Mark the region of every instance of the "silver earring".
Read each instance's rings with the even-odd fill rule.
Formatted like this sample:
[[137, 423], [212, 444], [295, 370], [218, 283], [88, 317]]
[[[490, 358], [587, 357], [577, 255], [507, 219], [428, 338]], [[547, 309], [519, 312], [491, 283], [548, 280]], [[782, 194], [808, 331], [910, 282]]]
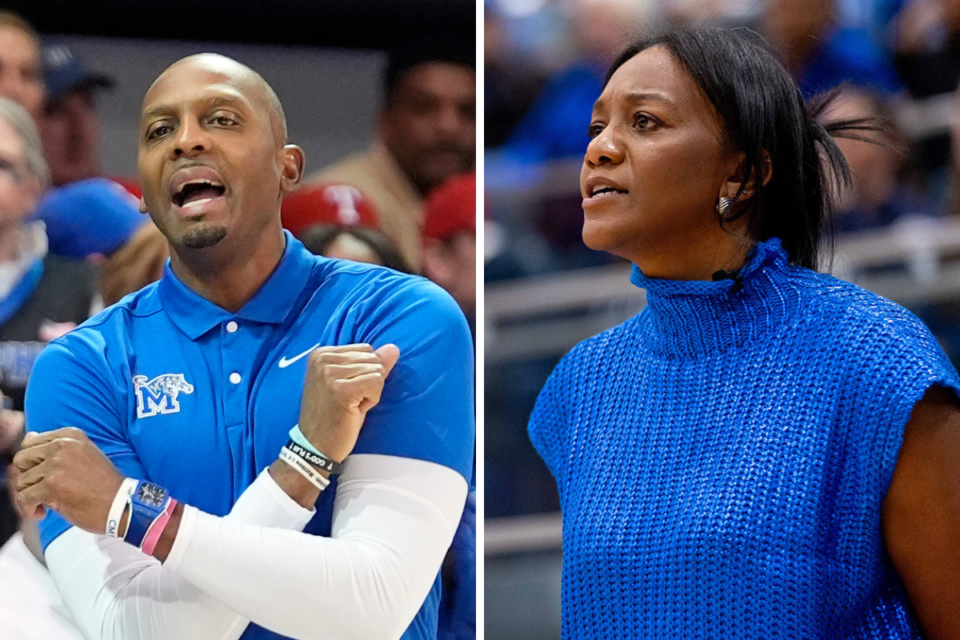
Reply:
[[721, 220], [725, 218], [731, 207], [733, 200], [729, 198], [725, 197], [720, 197], [718, 202], [716, 206], [716, 210], [718, 215]]

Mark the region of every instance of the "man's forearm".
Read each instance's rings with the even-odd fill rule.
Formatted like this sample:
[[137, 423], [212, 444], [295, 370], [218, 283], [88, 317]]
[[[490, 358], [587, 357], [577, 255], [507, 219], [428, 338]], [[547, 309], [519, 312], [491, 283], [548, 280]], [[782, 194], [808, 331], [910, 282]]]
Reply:
[[[281, 460], [277, 460], [268, 468], [268, 472], [275, 483], [288, 496], [303, 508], [312, 510], [321, 492], [299, 473], [291, 468]], [[179, 502], [175, 507], [172, 514], [161, 535], [152, 555], [162, 562], [167, 558], [179, 532], [185, 506]]]
[[[69, 610], [87, 637], [103, 640], [125, 640], [134, 637], [144, 640], [163, 640], [171, 638], [186, 640], [234, 640], [242, 634], [250, 620], [161, 566], [157, 561], [121, 540], [92, 534], [73, 527], [49, 545], [46, 552], [47, 564]], [[294, 504], [268, 477], [260, 477], [243, 493], [225, 520], [301, 531], [313, 513]]]
[[186, 507], [178, 538], [164, 566], [263, 627], [302, 640], [333, 638], [360, 640], [398, 638], [416, 615], [432, 586], [460, 518], [467, 493], [466, 480], [452, 469], [423, 461], [388, 456], [362, 455], [352, 456], [338, 486], [331, 539], [232, 523]]

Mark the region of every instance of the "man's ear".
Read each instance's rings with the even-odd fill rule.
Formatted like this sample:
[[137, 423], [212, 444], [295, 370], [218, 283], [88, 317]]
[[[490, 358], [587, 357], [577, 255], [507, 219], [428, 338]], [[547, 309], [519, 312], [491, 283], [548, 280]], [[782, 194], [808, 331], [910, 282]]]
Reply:
[[281, 193], [286, 194], [294, 192], [299, 188], [303, 175], [305, 164], [305, 154], [302, 148], [296, 145], [288, 144], [283, 147], [281, 178]]
[[762, 181], [758, 180], [759, 176], [754, 173], [747, 180], [746, 176], [745, 155], [742, 153], [738, 155], [732, 172], [721, 188], [719, 196], [732, 199], [736, 198], [736, 202], [743, 203], [754, 197], [759, 190], [758, 185], [762, 188], [768, 184], [773, 175], [773, 167], [768, 153], [765, 149], [762, 153]]

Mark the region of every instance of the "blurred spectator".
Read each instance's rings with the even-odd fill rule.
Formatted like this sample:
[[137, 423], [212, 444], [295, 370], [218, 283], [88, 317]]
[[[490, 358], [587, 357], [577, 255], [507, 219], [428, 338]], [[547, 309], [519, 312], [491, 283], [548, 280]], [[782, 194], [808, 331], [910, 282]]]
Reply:
[[836, 87], [844, 82], [889, 94], [900, 90], [900, 83], [887, 54], [864, 30], [842, 26], [838, 21], [836, 0], [768, 0], [761, 20], [763, 32], [793, 75], [806, 98]]
[[103, 306], [109, 306], [117, 302], [126, 295], [136, 291], [161, 278], [169, 253], [169, 248], [166, 239], [153, 222], [149, 220], [134, 233], [130, 239], [108, 258], [102, 261], [100, 268], [99, 290]]
[[484, 146], [494, 148], [502, 145], [533, 104], [543, 87], [542, 73], [526, 62], [525, 57], [517, 54], [507, 33], [501, 16], [490, 8], [486, 6], [484, 16]]
[[533, 106], [504, 145], [503, 150], [508, 159], [525, 163], [537, 162], [564, 157], [582, 157], [588, 142], [587, 130], [593, 105], [601, 92], [604, 75], [614, 56], [623, 48], [630, 32], [640, 32], [641, 18], [650, 15], [645, 2], [632, 2], [624, 0], [578, 0], [568, 23], [571, 43], [575, 52], [575, 59], [551, 78]]
[[837, 0], [839, 19], [843, 25], [864, 30], [870, 35], [873, 40], [886, 46], [893, 41], [896, 20], [900, 12], [911, 0]]
[[332, 258], [343, 259], [384, 266], [405, 273], [413, 273], [390, 239], [374, 228], [358, 226], [343, 226], [331, 224], [321, 224], [306, 228], [298, 238], [308, 250], [317, 255]]
[[[42, 153], [42, 145], [34, 122], [24, 108], [9, 99], [0, 98], [0, 388], [14, 411], [22, 411], [27, 379], [37, 356], [46, 343], [75, 327], [88, 317], [95, 297], [95, 275], [90, 265], [57, 257], [49, 253], [43, 223], [27, 221], [47, 183], [49, 174]], [[0, 497], [0, 520], [5, 520], [0, 529], [8, 528], [13, 517], [5, 494]]]
[[386, 266], [405, 273], [413, 272], [393, 242], [377, 228], [377, 212], [368, 199], [353, 185], [329, 183], [307, 186], [285, 198], [282, 205], [281, 214], [283, 225], [301, 241], [309, 251], [318, 255]]
[[91, 266], [85, 263], [61, 258], [49, 253], [44, 224], [29, 221], [29, 215], [37, 204], [48, 177], [40, 140], [33, 122], [20, 106], [8, 99], [0, 99], [0, 389], [11, 399], [14, 409], [21, 410], [26, 380], [36, 355], [45, 343], [87, 318], [95, 293], [95, 275]]
[[[17, 102], [29, 113], [38, 128], [47, 121], [43, 113], [45, 92], [41, 60], [40, 42], [36, 33], [25, 20], [10, 12], [0, 11], [0, 96]], [[74, 202], [71, 190], [57, 196], [58, 208], [56, 219], [44, 219], [49, 235], [49, 250], [52, 254], [73, 257], [84, 257], [70, 251], [71, 240], [69, 236], [79, 228], [82, 232], [89, 220], [110, 219], [96, 227], [98, 232], [106, 232], [111, 242], [119, 230], [127, 232], [119, 244], [123, 243], [145, 218], [138, 213], [137, 203], [117, 189], [101, 188], [95, 202], [88, 197]], [[60, 137], [58, 143], [56, 134], [47, 140], [51, 149], [66, 155], [62, 158], [54, 158], [53, 164], [71, 170], [75, 160], [87, 170], [99, 169], [98, 141], [99, 129], [98, 124], [93, 127], [93, 138], [88, 125], [86, 132], [79, 135], [84, 151], [75, 150], [75, 132]], [[64, 48], [57, 48], [52, 55], [52, 62], [60, 61], [62, 65], [47, 75], [53, 84], [53, 98], [63, 98], [74, 89], [87, 88], [109, 82], [106, 77], [86, 73], [73, 57], [68, 58]], [[71, 219], [75, 210], [84, 212], [83, 224]], [[128, 222], [113, 230], [110, 224], [120, 221], [120, 211]], [[125, 180], [126, 187], [135, 194], [138, 190], [133, 181]], [[82, 189], [75, 193], [88, 193]]]
[[20, 104], [36, 122], [41, 117], [44, 95], [39, 39], [36, 33], [27, 22], [15, 14], [5, 11], [0, 11], [0, 96], [8, 98]]
[[950, 129], [950, 137], [952, 161], [949, 170], [949, 201], [946, 210], [950, 215], [960, 215], [960, 85], [953, 94], [953, 119]]
[[149, 220], [148, 216], [139, 212], [139, 202], [123, 187], [112, 180], [104, 178], [91, 178], [48, 190], [37, 205], [33, 218], [43, 221], [46, 225], [50, 251], [61, 256], [78, 259], [83, 259], [92, 256], [109, 256], [119, 249]]
[[[7, 640], [83, 640], [83, 636], [75, 626], [45, 565], [36, 521], [21, 512], [19, 522], [19, 532], [10, 537], [0, 548], [0, 638]], [[19, 472], [10, 462], [20, 442], [18, 437], [16, 445], [0, 455], [0, 471], [5, 469], [10, 481], [3, 500], [15, 506], [15, 492], [12, 488]], [[22, 438], [22, 413], [20, 434]]]
[[7, 403], [0, 393], [0, 541], [6, 541], [17, 532], [19, 524], [19, 515], [14, 506], [14, 501], [8, 497], [6, 490], [7, 480], [5, 473], [5, 467], [16, 451], [24, 435], [24, 413], [1, 408]]
[[824, 121], [869, 118], [885, 123], [883, 135], [876, 144], [838, 137], [837, 142], [851, 170], [853, 182], [851, 189], [842, 194], [835, 211], [834, 227], [837, 232], [850, 232], [885, 227], [905, 215], [930, 215], [930, 211], [920, 194], [903, 183], [903, 166], [907, 141], [893, 119], [893, 111], [882, 95], [855, 88], [844, 89], [824, 115]]
[[115, 81], [104, 75], [91, 72], [84, 68], [80, 60], [63, 44], [46, 45], [43, 50], [44, 80], [46, 87], [46, 99], [40, 127], [46, 157], [51, 173], [51, 184], [60, 185], [101, 175], [100, 152], [100, 121], [96, 110], [95, 93], [96, 89], [113, 87]]
[[282, 204], [281, 217], [283, 226], [298, 237], [305, 228], [321, 224], [330, 224], [342, 226], [359, 226], [376, 228], [378, 217], [377, 211], [366, 196], [357, 188], [349, 184], [328, 183], [307, 185], [285, 198]]
[[454, 177], [438, 187], [429, 195], [426, 206], [424, 227], [423, 274], [449, 292], [462, 308], [472, 327], [475, 321], [476, 301], [476, 175], [472, 173]]
[[[960, 0], [912, 0], [906, 7], [898, 21], [895, 62], [910, 96], [918, 100], [918, 104], [935, 107], [937, 102], [948, 103], [960, 82]], [[924, 171], [933, 173], [931, 189], [939, 193], [946, 190], [947, 168], [950, 162], [950, 141], [946, 126], [928, 126], [920, 135], [917, 146], [917, 155]], [[922, 119], [928, 124], [937, 119], [928, 112]], [[952, 110], [944, 108], [943, 113], [950, 114]]]
[[384, 104], [377, 121], [377, 140], [369, 151], [350, 157], [311, 176], [316, 181], [339, 182], [354, 185], [370, 198], [378, 212], [380, 229], [396, 243], [406, 261], [416, 269], [420, 264], [424, 196], [433, 188], [452, 175], [474, 168], [476, 147], [476, 79], [473, 41], [447, 47], [440, 45], [427, 49], [417, 47], [392, 55], [384, 79]]

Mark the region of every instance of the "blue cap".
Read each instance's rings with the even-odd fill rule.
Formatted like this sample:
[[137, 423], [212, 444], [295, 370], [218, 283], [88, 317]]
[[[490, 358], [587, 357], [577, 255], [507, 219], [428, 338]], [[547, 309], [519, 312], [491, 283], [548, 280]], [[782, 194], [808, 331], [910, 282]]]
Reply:
[[43, 57], [44, 80], [46, 87], [46, 98], [48, 102], [53, 102], [72, 90], [78, 89], [111, 88], [115, 83], [113, 79], [105, 75], [91, 72], [84, 68], [79, 58], [75, 56], [69, 48], [61, 44], [51, 44], [44, 47]]
[[138, 200], [118, 184], [105, 178], [91, 178], [49, 190], [41, 200], [32, 217], [45, 222], [50, 252], [61, 256], [81, 259], [96, 254], [108, 256], [123, 246], [149, 217], [140, 213]]

